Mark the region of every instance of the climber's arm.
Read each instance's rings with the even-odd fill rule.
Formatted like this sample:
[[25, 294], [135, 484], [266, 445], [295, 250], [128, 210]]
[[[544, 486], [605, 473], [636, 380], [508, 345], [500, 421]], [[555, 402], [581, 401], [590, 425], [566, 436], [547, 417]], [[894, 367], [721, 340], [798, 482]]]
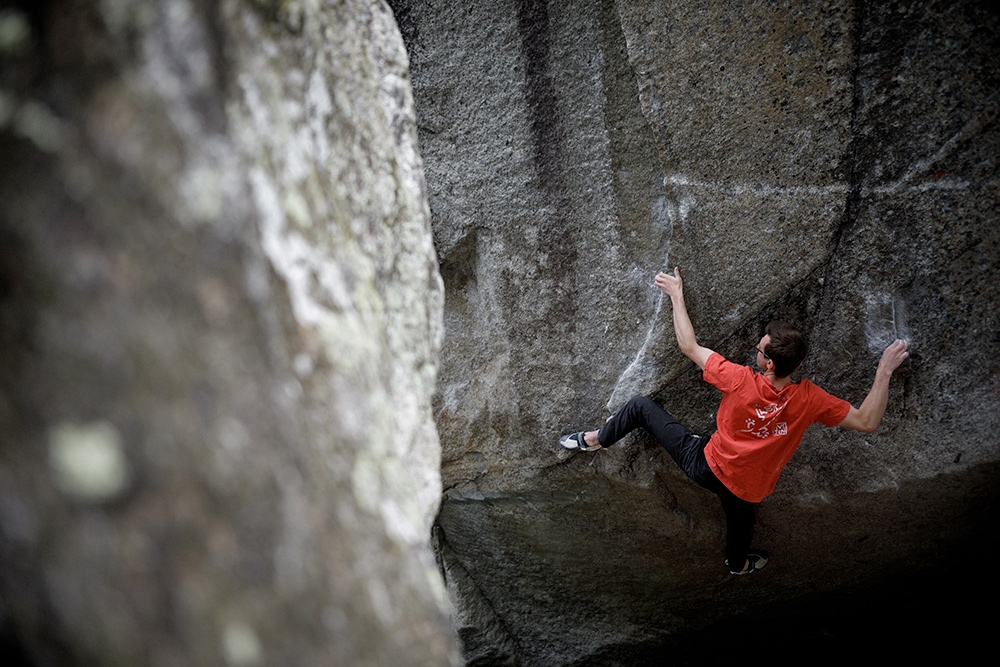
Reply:
[[908, 343], [904, 340], [896, 340], [884, 350], [871, 389], [859, 408], [851, 407], [846, 417], [839, 426], [867, 433], [873, 432], [882, 420], [887, 407], [890, 379], [893, 372], [908, 356]]
[[704, 369], [706, 363], [713, 350], [700, 346], [697, 342], [693, 327], [685, 305], [683, 293], [683, 285], [678, 266], [672, 275], [660, 271], [655, 279], [655, 285], [671, 298], [673, 321], [675, 333], [681, 352], [695, 363], [700, 369]]

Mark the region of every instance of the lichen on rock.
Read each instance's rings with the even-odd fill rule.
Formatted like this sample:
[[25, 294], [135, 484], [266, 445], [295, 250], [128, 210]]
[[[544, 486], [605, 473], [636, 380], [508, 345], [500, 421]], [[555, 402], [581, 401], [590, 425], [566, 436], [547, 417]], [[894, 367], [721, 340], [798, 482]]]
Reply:
[[19, 38], [5, 9], [0, 22], [0, 332], [0, 487], [0, 638], [39, 664], [344, 665], [444, 665], [460, 663], [440, 575], [430, 549], [430, 527], [440, 502], [440, 447], [430, 411], [442, 338], [443, 289], [433, 245], [405, 51], [390, 11], [380, 1], [211, 3], [201, 0], [109, 0], [97, 3], [49, 3], [26, 16], [35, 39]]

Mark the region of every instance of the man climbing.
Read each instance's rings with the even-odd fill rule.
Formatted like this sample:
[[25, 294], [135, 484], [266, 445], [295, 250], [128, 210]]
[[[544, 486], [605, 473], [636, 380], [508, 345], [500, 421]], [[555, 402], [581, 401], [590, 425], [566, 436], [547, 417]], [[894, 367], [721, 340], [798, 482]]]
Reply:
[[644, 427], [694, 482], [719, 496], [727, 520], [726, 551], [731, 574], [746, 575], [764, 567], [769, 557], [765, 551], [751, 549], [757, 503], [773, 491], [782, 470], [798, 446], [806, 428], [815, 422], [867, 432], [875, 431], [886, 410], [891, 373], [908, 357], [908, 342], [898, 339], [884, 350], [871, 389], [859, 408], [829, 394], [806, 379], [794, 384], [789, 377], [807, 355], [804, 335], [787, 322], [771, 322], [755, 350], [760, 373], [729, 361], [712, 350], [698, 345], [685, 304], [679, 267], [671, 274], [660, 272], [655, 279], [656, 286], [671, 298], [674, 328], [680, 351], [702, 369], [704, 379], [722, 391], [723, 397], [716, 416], [717, 431], [709, 437], [694, 434], [653, 401], [643, 397], [634, 397], [599, 430], [564, 435], [559, 442], [565, 449], [591, 451], [612, 445], [636, 428]]

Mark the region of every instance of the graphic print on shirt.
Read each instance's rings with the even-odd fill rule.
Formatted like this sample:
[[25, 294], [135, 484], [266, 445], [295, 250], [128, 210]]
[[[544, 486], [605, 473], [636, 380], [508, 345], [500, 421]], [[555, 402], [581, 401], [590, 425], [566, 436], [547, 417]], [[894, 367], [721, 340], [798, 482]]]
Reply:
[[[774, 422], [774, 420], [782, 411], [785, 406], [784, 404], [780, 405], [774, 403], [770, 403], [763, 407], [757, 405], [753, 407], [757, 420], [751, 417], [746, 420], [747, 428], [740, 431], [751, 434], [761, 439], [773, 436], [782, 436], [787, 434], [787, 422]], [[757, 419], [762, 422], [758, 427]]]

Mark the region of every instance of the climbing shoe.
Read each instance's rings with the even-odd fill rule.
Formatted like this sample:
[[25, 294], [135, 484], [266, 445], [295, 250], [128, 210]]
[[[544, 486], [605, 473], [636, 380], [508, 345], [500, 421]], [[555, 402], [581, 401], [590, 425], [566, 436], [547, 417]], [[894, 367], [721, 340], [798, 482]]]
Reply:
[[[763, 569], [769, 560], [769, 556], [768, 552], [761, 550], [748, 553], [747, 558], [749, 565], [741, 571], [734, 571], [730, 568], [730, 573], [734, 575], [745, 575], [750, 574], [757, 570]], [[728, 566], [728, 559], [726, 563]]]
[[559, 440], [560, 446], [568, 450], [591, 451], [595, 451], [601, 448], [601, 445], [589, 446], [585, 443], [584, 436], [584, 432], [563, 435]]

